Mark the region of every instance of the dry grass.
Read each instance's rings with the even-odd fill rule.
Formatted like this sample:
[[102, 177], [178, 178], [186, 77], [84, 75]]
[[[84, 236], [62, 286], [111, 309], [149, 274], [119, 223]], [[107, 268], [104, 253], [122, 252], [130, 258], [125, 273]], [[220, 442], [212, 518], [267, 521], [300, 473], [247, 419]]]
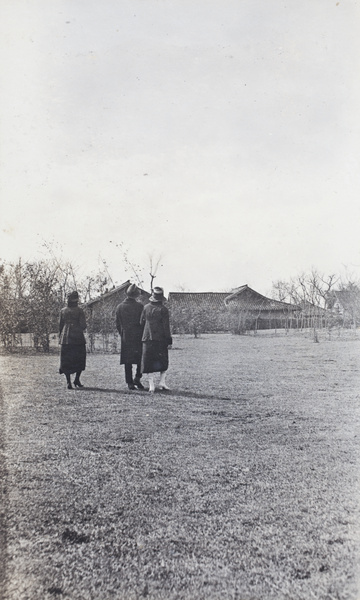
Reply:
[[213, 336], [176, 338], [170, 357], [169, 381], [172, 393], [127, 392], [117, 356], [89, 355], [83, 390], [67, 391], [64, 378], [57, 375], [57, 356], [2, 356], [3, 426], [6, 441], [7, 493], [7, 566], [3, 600], [41, 600], [55, 597], [76, 600], [133, 600], [146, 597], [150, 600], [284, 600], [360, 600], [357, 583], [359, 504], [358, 474], [359, 468], [359, 341], [338, 339], [317, 344], [307, 337], [243, 337]]

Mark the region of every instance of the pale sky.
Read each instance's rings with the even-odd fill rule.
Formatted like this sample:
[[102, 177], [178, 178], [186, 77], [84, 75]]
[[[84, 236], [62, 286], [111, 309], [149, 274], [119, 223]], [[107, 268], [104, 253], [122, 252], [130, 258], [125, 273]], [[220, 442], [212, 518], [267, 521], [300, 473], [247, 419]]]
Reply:
[[52, 242], [57, 253], [77, 265], [82, 275], [98, 270], [100, 260], [105, 260], [116, 284], [129, 278], [118, 244], [122, 243], [131, 261], [142, 266], [148, 288], [148, 255], [162, 259], [155, 283], [165, 286], [165, 292], [176, 291], [181, 286], [190, 291], [223, 291], [246, 283], [261, 293], [268, 293], [274, 280], [289, 278], [314, 267], [325, 274], [336, 273], [360, 279], [360, 3], [352, 0], [65, 0], [2, 0], [0, 4], [1, 215], [0, 260], [45, 258], [42, 242]]

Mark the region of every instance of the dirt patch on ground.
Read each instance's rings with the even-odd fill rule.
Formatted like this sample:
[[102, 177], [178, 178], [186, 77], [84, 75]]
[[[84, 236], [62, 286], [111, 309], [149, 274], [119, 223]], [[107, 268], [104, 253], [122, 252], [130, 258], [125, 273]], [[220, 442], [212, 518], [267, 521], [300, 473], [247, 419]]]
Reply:
[[360, 413], [359, 340], [314, 341], [306, 336], [273, 337], [267, 336], [238, 337], [226, 335], [175, 339], [168, 379], [173, 391], [151, 394], [127, 391], [118, 356], [90, 355], [83, 378], [84, 390], [66, 390], [65, 379], [57, 374], [58, 356], [0, 356], [4, 408], [2, 418], [5, 445], [3, 471], [6, 502], [6, 534], [1, 539], [7, 550], [2, 600], [37, 600], [57, 597], [75, 600], [133, 600], [146, 597], [150, 600], [275, 599], [358, 600], [359, 516], [359, 433]]

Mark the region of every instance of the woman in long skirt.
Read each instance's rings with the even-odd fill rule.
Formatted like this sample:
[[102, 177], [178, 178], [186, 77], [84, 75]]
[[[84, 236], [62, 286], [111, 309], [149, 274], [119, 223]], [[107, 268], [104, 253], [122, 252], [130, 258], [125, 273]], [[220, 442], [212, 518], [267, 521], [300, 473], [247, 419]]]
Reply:
[[154, 373], [159, 372], [160, 374], [159, 388], [165, 390], [169, 390], [165, 380], [169, 362], [168, 357], [168, 346], [172, 346], [172, 339], [170, 331], [169, 318], [169, 311], [163, 303], [165, 301], [164, 292], [161, 287], [155, 287], [149, 300], [149, 302], [144, 308], [141, 317], [141, 322], [144, 326], [142, 340], [143, 344], [142, 361], [142, 373], [148, 374], [149, 384], [149, 391], [153, 394], [155, 390]]
[[78, 306], [79, 298], [78, 291], [73, 291], [68, 296], [67, 307], [62, 309], [60, 315], [60, 337], [59, 342], [61, 345], [59, 374], [65, 373], [68, 389], [72, 389], [71, 374], [75, 373], [74, 386], [81, 388], [83, 387], [80, 381], [81, 372], [85, 370], [86, 362], [86, 345], [84, 333], [86, 326], [86, 321], [84, 311]]

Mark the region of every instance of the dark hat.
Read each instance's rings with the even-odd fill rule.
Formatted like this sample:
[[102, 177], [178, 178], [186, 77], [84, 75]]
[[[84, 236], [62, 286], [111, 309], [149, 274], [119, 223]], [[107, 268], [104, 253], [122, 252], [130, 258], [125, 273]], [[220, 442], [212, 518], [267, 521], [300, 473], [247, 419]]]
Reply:
[[67, 297], [69, 301], [78, 301], [79, 299], [79, 295], [77, 291], [76, 290], [71, 292], [70, 292]]
[[159, 287], [154, 287], [152, 291], [152, 294], [149, 299], [150, 301], [157, 302], [165, 301], [166, 299], [164, 295], [164, 291], [163, 288]]
[[71, 292], [67, 295], [67, 303], [68, 307], [72, 307], [77, 306], [79, 299], [79, 295], [77, 291], [76, 290]]
[[139, 288], [134, 284], [132, 284], [127, 288], [126, 292], [127, 296], [131, 298], [136, 298], [138, 295], [139, 297], [140, 292]]

